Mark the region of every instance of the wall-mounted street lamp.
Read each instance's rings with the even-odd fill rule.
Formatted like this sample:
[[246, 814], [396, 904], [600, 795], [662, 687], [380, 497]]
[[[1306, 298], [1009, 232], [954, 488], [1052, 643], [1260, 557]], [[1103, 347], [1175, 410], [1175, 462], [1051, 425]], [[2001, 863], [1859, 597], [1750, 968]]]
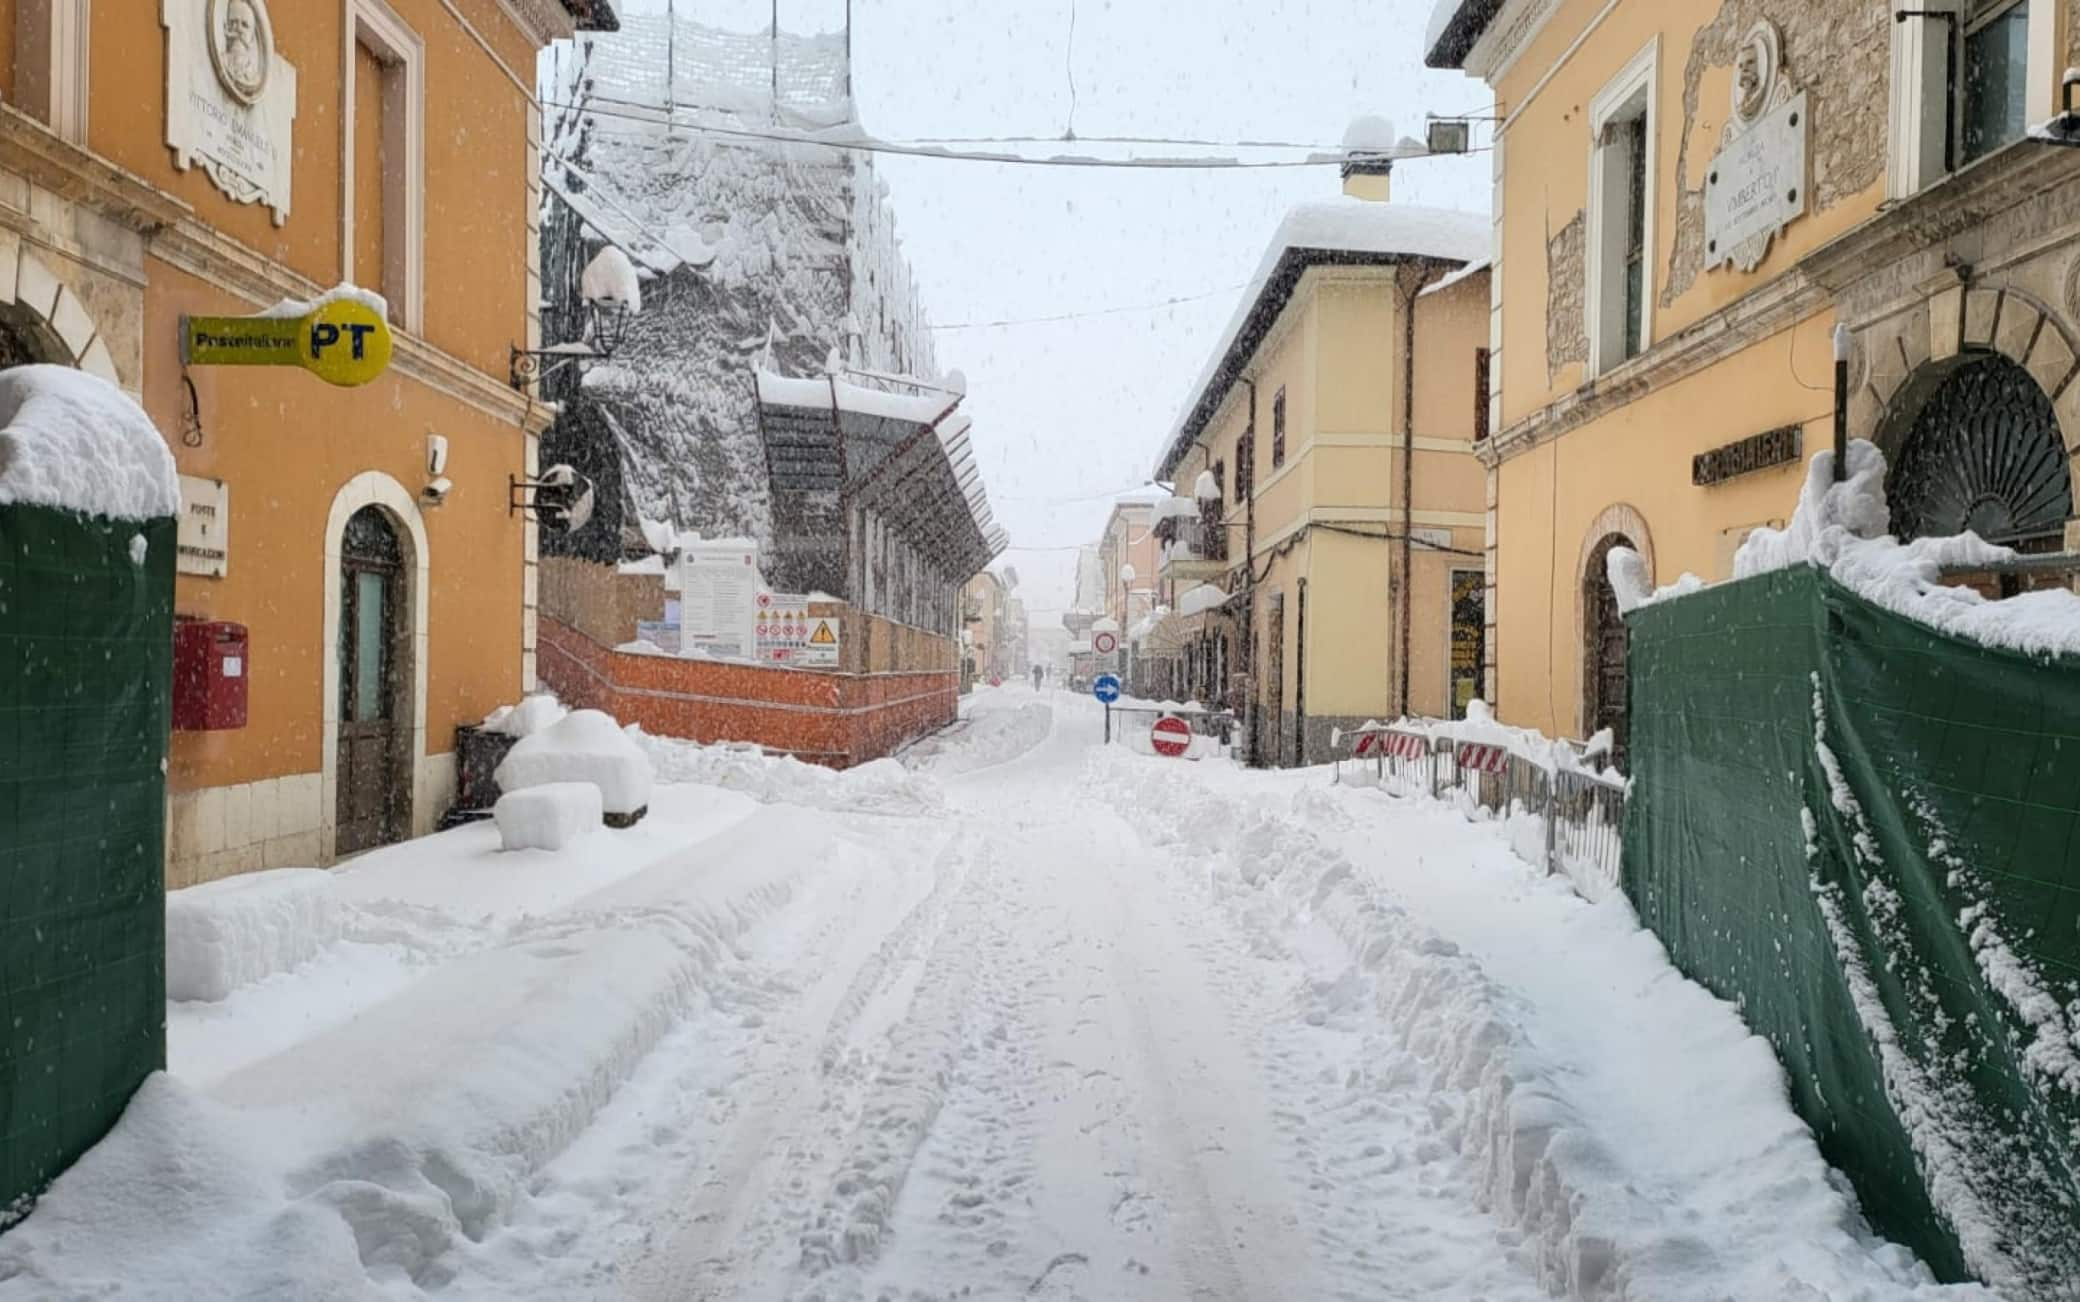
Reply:
[[540, 524], [557, 532], [576, 532], [590, 520], [596, 502], [593, 482], [564, 463], [551, 467], [534, 478], [509, 477], [509, 515], [520, 510], [530, 511]]
[[510, 345], [509, 382], [516, 390], [566, 365], [610, 360], [626, 340], [628, 330], [642, 303], [637, 271], [625, 253], [609, 244], [587, 266], [580, 280], [586, 327], [581, 339], [536, 350]]

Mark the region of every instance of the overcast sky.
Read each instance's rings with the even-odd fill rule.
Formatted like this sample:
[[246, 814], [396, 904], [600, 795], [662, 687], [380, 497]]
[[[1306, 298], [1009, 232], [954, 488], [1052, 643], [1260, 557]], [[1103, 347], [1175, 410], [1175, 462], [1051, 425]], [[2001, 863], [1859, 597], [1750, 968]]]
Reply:
[[[944, 366], [966, 372], [985, 482], [1014, 547], [1008, 555], [1036, 623], [1056, 624], [1073, 592], [1074, 546], [1095, 540], [1116, 491], [1141, 484], [1285, 209], [1341, 191], [1334, 167], [1238, 172], [1130, 171], [1033, 167], [883, 156], [878, 158]], [[1460, 75], [1423, 69], [1420, 44], [1431, 0], [1039, 0], [1015, 6], [968, 0], [853, 0], [855, 94], [865, 127], [881, 138], [1061, 136], [1073, 122], [1077, 135], [1296, 141], [1333, 148], [1354, 116], [1384, 114], [1404, 133], [1422, 137], [1424, 115], [1484, 111], [1484, 86]], [[1395, 176], [1395, 201], [1486, 210], [1488, 160], [1483, 156], [1405, 162]], [[677, 0], [678, 12], [743, 31], [764, 26], [771, 8], [758, 0]], [[779, 0], [782, 28], [810, 31], [842, 27], [843, 0]], [[949, 328], [964, 323], [1110, 311], [1070, 321], [975, 329]], [[662, 11], [665, 0], [624, 0], [624, 11]], [[1198, 301], [1155, 310], [1115, 311], [1190, 296]]]

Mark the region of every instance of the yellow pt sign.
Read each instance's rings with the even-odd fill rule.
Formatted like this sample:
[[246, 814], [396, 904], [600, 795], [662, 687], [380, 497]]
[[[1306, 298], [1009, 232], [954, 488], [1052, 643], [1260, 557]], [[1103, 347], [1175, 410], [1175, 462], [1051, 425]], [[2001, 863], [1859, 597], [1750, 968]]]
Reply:
[[183, 317], [183, 362], [188, 365], [297, 366], [336, 386], [358, 386], [374, 380], [388, 367], [393, 343], [386, 322], [373, 308], [354, 298], [329, 300], [302, 317]]

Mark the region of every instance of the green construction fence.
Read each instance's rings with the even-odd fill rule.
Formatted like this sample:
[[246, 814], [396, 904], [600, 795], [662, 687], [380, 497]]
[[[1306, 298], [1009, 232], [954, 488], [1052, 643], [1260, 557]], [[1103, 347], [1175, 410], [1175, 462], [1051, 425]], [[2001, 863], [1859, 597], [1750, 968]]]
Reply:
[[2080, 938], [2080, 663], [1969, 644], [1877, 607], [1813, 568], [1797, 567], [1642, 608], [1629, 616], [1632, 787], [1625, 828], [1625, 890], [1679, 968], [1737, 1006], [1786, 1067], [1792, 1099], [1830, 1161], [1848, 1175], [1874, 1228], [1914, 1249], [1943, 1280], [1983, 1279], [2020, 1298], [2080, 1297]]
[[0, 1230], [22, 1217], [42, 1189], [108, 1131], [146, 1075], [164, 1066], [164, 898], [165, 774], [170, 718], [175, 529], [173, 521], [124, 522], [20, 505], [0, 505]]

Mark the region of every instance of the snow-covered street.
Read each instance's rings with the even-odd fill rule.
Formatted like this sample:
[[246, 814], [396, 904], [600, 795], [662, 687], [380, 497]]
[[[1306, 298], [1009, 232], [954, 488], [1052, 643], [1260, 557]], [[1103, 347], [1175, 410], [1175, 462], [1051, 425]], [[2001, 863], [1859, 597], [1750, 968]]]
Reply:
[[0, 1243], [0, 1298], [129, 1296], [866, 1299], [897, 1298], [1887, 1298], [1939, 1291], [1905, 1252], [1873, 1241], [1786, 1102], [1777, 1063], [1727, 1008], [1675, 974], [1620, 900], [1591, 906], [1513, 858], [1500, 835], [1450, 810], [1329, 783], [1323, 770], [1267, 774], [1101, 749], [1095, 703], [1012, 688], [978, 694], [960, 728], [909, 755], [841, 775], [741, 752], [648, 741], [661, 785], [651, 820], [553, 852], [496, 856], [481, 826], [371, 855], [331, 875], [337, 940], [216, 1003], [171, 1005], [172, 1073], [149, 1082], [118, 1129]]

